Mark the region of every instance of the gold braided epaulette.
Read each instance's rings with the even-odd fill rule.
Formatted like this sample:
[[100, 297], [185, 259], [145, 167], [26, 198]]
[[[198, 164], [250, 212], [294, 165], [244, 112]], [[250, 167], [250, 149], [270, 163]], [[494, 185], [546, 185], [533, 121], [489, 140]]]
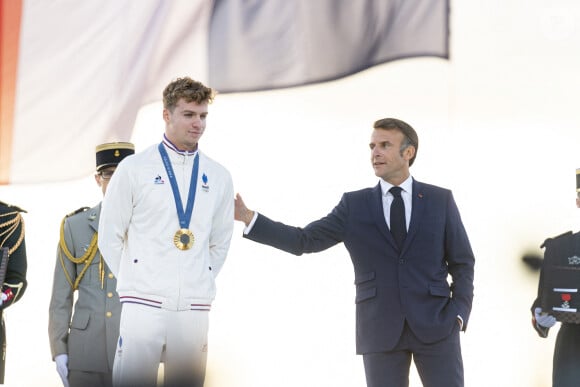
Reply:
[[[64, 236], [64, 226], [67, 218], [90, 209], [89, 207], [82, 207], [77, 210], [70, 213], [63, 218], [61, 222], [59, 246], [59, 259], [66, 278], [73, 290], [78, 289], [78, 286], [85, 273], [94, 259], [98, 250], [97, 241], [98, 237], [96, 232], [95, 232], [87, 249], [81, 257], [76, 257], [71, 253], [66, 244]], [[84, 264], [83, 268], [74, 281], [73, 280], [70, 273], [67, 270], [64, 261], [63, 253], [67, 259], [76, 264]]]
[[21, 212], [26, 212], [18, 207], [9, 205], [5, 203], [0, 202], [5, 207], [9, 209], [9, 212], [0, 214], [0, 247], [3, 247], [11, 235], [20, 230], [16, 242], [13, 246], [9, 246], [9, 255], [10, 255], [19, 248], [24, 239], [25, 233], [24, 221], [20, 213]]
[[67, 218], [69, 217], [85, 211], [91, 208], [89, 207], [82, 207], [66, 215], [65, 218]]
[[13, 205], [0, 201], [0, 205], [7, 207], [12, 210], [19, 212], [27, 213], [27, 211], [17, 206]]

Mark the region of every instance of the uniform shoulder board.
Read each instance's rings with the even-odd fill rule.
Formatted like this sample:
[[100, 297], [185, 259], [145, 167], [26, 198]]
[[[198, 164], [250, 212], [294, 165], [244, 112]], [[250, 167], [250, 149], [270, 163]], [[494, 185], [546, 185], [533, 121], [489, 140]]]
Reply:
[[8, 208], [12, 210], [17, 210], [15, 211], [22, 212], [26, 213], [28, 212], [22, 209], [17, 206], [12, 205], [4, 202], [0, 201], [0, 206], [3, 206]]
[[85, 211], [91, 208], [89, 207], [82, 207], [66, 215], [67, 218], [73, 216], [77, 214]]
[[554, 237], [548, 238], [544, 241], [540, 247], [540, 248], [544, 248], [546, 245], [546, 243], [550, 243], [550, 241], [562, 238], [563, 237], [571, 236], [573, 234], [572, 231], [568, 231], [566, 232]]

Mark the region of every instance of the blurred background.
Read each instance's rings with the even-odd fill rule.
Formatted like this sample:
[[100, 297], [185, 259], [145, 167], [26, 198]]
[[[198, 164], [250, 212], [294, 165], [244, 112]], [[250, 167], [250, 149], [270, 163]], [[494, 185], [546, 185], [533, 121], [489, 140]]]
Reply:
[[[374, 120], [386, 117], [402, 118], [417, 130], [420, 140], [418, 157], [410, 172], [416, 179], [452, 189], [476, 256], [475, 299], [467, 332], [461, 335], [467, 387], [510, 386], [546, 387], [551, 384], [551, 362], [557, 326], [546, 340], [538, 337], [531, 325], [530, 305], [536, 296], [538, 275], [521, 261], [524, 255], [541, 256], [543, 239], [569, 230], [578, 231], [580, 212], [575, 206], [575, 169], [580, 167], [580, 117], [578, 113], [580, 82], [580, 2], [572, 0], [466, 0], [450, 2], [450, 58], [418, 57], [386, 63], [335, 81], [270, 91], [219, 94], [211, 106], [207, 129], [201, 141], [201, 150], [231, 170], [235, 187], [249, 207], [285, 223], [302, 226], [327, 214], [338, 202], [343, 192], [377, 184], [367, 148]], [[242, 239], [242, 225], [237, 223], [228, 259], [218, 279], [218, 293], [210, 317], [210, 339], [207, 387], [348, 387], [365, 385], [362, 358], [355, 354], [353, 269], [342, 244], [319, 254], [297, 257]], [[102, 196], [91, 174], [81, 178], [70, 181], [0, 185], [0, 200], [20, 206], [29, 212], [25, 215], [30, 285], [23, 299], [5, 313], [7, 332], [6, 386], [59, 386], [60, 381], [51, 358], [47, 334], [47, 313], [62, 216], [82, 206], [94, 206]], [[140, 108], [130, 139], [139, 151], [160, 141], [164, 129], [159, 101]], [[52, 155], [74, 165], [66, 150]], [[44, 145], [30, 138], [30, 152]], [[410, 386], [422, 385], [413, 370]], [[44, 117], [36, 117], [40, 127]], [[55, 130], [54, 136], [67, 136]]]

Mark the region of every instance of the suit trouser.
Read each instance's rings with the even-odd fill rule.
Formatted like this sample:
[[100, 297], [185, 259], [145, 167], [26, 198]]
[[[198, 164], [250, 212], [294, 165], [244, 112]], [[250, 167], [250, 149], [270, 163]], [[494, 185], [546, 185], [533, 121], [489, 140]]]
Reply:
[[460, 346], [459, 329], [458, 323], [449, 336], [437, 342], [427, 344], [419, 341], [406, 322], [399, 341], [393, 350], [386, 352], [363, 354], [367, 387], [409, 387], [409, 374], [412, 357], [424, 387], [464, 387], [463, 365]]
[[120, 334], [117, 346], [113, 370], [113, 386], [118, 387], [152, 387], [156, 386], [159, 365], [162, 359], [164, 363], [164, 387], [202, 387], [204, 382], [207, 357], [207, 341], [209, 320], [207, 311], [171, 311], [137, 304], [123, 303], [120, 324]]
[[580, 324], [566, 323], [562, 323], [557, 336], [555, 345], [553, 361], [553, 374], [552, 372], [553, 387], [578, 387], [580, 384]]

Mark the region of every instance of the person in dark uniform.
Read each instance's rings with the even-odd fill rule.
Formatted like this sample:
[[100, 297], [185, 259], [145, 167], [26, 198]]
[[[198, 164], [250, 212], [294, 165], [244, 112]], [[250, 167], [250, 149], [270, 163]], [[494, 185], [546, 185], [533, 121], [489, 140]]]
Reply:
[[[552, 381], [552, 387], [578, 387], [580, 384], [580, 324], [572, 323], [562, 322], [556, 338], [553, 358]], [[532, 305], [532, 324], [540, 337], [544, 338], [548, 337], [549, 329], [555, 325], [557, 321], [554, 316], [542, 310], [540, 303], [540, 296], [543, 292], [542, 287], [542, 277], [540, 277], [538, 296]], [[580, 209], [580, 168], [576, 170], [576, 205]]]
[[[49, 311], [49, 336], [51, 351], [57, 370], [65, 387], [112, 386], [111, 376], [119, 328], [121, 307], [116, 289], [116, 279], [107, 266], [98, 249], [97, 242], [97, 232], [101, 207], [100, 203], [92, 208], [84, 207], [67, 215], [62, 221], [54, 274], [52, 293]], [[95, 179], [104, 196], [109, 181], [118, 165], [125, 157], [134, 153], [134, 145], [125, 142], [103, 144], [96, 147], [96, 168]], [[73, 310], [74, 293], [76, 290], [78, 296]]]
[[0, 384], [4, 383], [6, 351], [6, 331], [3, 316], [4, 310], [22, 298], [27, 286], [26, 276], [27, 268], [27, 260], [25, 242], [25, 231], [24, 222], [21, 213], [26, 212], [18, 207], [0, 202], [0, 246], [2, 252], [7, 251], [7, 263], [4, 267], [4, 262], [0, 262], [0, 280], [2, 284], [0, 296], [0, 343], [2, 350], [2, 357], [0, 360]]

